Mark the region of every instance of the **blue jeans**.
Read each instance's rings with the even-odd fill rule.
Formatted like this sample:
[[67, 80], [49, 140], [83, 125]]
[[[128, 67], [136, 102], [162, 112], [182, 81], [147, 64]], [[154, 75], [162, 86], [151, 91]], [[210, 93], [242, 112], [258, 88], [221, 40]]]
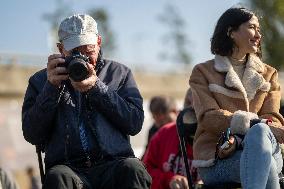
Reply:
[[203, 167], [198, 169], [200, 175], [202, 179], [205, 184], [213, 184], [231, 182], [238, 182], [242, 184], [242, 188], [247, 189], [279, 189], [279, 179], [278, 175], [281, 171], [283, 165], [283, 161], [280, 146], [270, 129], [266, 124], [260, 123], [250, 128], [246, 135], [244, 139], [244, 146], [243, 150], [236, 151], [233, 155], [228, 158], [216, 161], [216, 164], [210, 167]]

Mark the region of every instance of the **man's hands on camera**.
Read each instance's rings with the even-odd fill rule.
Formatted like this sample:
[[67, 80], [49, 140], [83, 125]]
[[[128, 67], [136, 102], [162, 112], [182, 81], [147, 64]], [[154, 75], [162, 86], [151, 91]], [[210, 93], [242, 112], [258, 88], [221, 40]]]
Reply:
[[[60, 64], [64, 64], [65, 62], [64, 56], [60, 54], [53, 54], [48, 57], [47, 70], [47, 77], [49, 82], [53, 85], [59, 88], [62, 82], [63, 81], [69, 79], [69, 74], [68, 76], [67, 68], [64, 66], [57, 66]], [[94, 86], [97, 79], [96, 73], [93, 65], [88, 63], [89, 77], [82, 81], [78, 82], [76, 82], [71, 79], [71, 83], [75, 90], [77, 90], [80, 92], [85, 92], [89, 90]]]
[[234, 153], [237, 148], [237, 142], [234, 137], [234, 136], [230, 135], [232, 136], [230, 136], [228, 141], [225, 141], [225, 143], [219, 146], [218, 151], [218, 157], [221, 159], [228, 157]]
[[82, 81], [78, 82], [73, 81], [71, 78], [70, 78], [72, 86], [74, 87], [74, 89], [79, 91], [80, 92], [86, 92], [92, 88], [95, 84], [97, 79], [96, 73], [94, 67], [95, 66], [89, 63], [87, 63], [88, 68], [89, 72], [89, 77]]
[[189, 189], [189, 187], [188, 182], [186, 177], [180, 175], [176, 175], [170, 180], [169, 187], [170, 185], [170, 189]]
[[66, 61], [65, 60], [63, 56], [64, 55], [58, 54], [53, 54], [48, 57], [47, 70], [47, 78], [49, 82], [53, 85], [57, 87], [60, 87], [62, 81], [67, 80], [69, 76], [68, 76], [66, 67], [62, 66], [58, 66], [58, 64], [62, 64]]

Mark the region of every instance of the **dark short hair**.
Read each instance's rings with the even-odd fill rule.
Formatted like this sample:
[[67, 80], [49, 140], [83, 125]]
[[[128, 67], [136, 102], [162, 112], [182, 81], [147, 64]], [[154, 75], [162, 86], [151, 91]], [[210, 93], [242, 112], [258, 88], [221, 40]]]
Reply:
[[160, 96], [155, 96], [151, 98], [149, 108], [151, 112], [151, 113], [155, 113], [164, 114], [169, 113], [169, 112], [177, 110], [177, 107], [176, 102], [174, 98], [169, 96], [162, 95]]
[[[228, 56], [232, 55], [234, 46], [234, 41], [231, 39], [230, 34], [233, 30], [234, 31], [238, 30], [239, 26], [244, 23], [250, 20], [255, 14], [251, 11], [243, 7], [234, 7], [236, 8], [231, 8], [224, 12], [219, 19], [215, 28], [213, 35], [211, 39], [211, 50], [212, 54], [215, 54], [223, 56]], [[261, 47], [259, 43], [258, 53], [257, 51], [257, 56], [261, 57]], [[231, 28], [230, 30], [229, 32], [229, 28]]]

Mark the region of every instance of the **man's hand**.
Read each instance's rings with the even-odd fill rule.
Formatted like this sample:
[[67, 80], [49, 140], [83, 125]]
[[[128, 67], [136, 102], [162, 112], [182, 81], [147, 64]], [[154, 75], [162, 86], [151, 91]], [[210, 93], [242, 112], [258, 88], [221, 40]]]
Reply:
[[188, 182], [186, 177], [179, 175], [175, 175], [171, 180], [169, 184], [170, 188], [171, 189], [189, 189], [189, 187]]
[[233, 136], [230, 136], [228, 141], [225, 142], [229, 142], [228, 143], [227, 147], [225, 144], [224, 146], [226, 147], [222, 148], [220, 147], [224, 145], [220, 145], [218, 151], [218, 157], [222, 159], [223, 158], [229, 157], [231, 155], [235, 152], [237, 146], [237, 142]]
[[50, 83], [55, 86], [58, 87], [60, 86], [62, 81], [68, 79], [67, 69], [66, 68], [62, 66], [58, 66], [58, 64], [61, 64], [65, 62], [65, 60], [61, 54], [53, 54], [48, 57], [47, 70], [47, 78]]
[[82, 81], [78, 82], [76, 82], [71, 79], [70, 78], [71, 82], [71, 83], [75, 90], [78, 90], [80, 92], [86, 92], [92, 88], [94, 86], [97, 79], [96, 73], [93, 65], [88, 63], [87, 64], [89, 72], [89, 77], [86, 79]]

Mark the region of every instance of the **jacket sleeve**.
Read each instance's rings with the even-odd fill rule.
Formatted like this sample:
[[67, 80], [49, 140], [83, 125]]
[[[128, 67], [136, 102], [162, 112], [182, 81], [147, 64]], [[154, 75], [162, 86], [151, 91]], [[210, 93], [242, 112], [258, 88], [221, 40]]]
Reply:
[[91, 108], [94, 107], [116, 126], [123, 132], [128, 135], [136, 135], [142, 128], [144, 118], [143, 105], [143, 100], [137, 87], [136, 83], [130, 70], [128, 70], [124, 79], [117, 90], [112, 90], [98, 78], [95, 85], [92, 89], [87, 92], [87, 97], [89, 101]]
[[199, 68], [198, 64], [193, 70], [189, 82], [189, 84], [192, 90], [193, 105], [198, 121], [199, 127], [203, 127], [203, 129], [210, 133], [214, 135], [219, 135], [223, 131], [230, 126], [231, 119], [233, 114], [229, 110], [221, 109], [218, 104], [209, 90], [209, 84], [204, 74]]
[[174, 173], [170, 171], [165, 173], [162, 169], [161, 161], [161, 157], [163, 156], [160, 149], [165, 148], [162, 143], [165, 139], [160, 137], [159, 132], [157, 132], [151, 139], [145, 154], [143, 161], [145, 165], [147, 170], [151, 176], [152, 178], [152, 188], [158, 189], [169, 188], [169, 183], [171, 179], [174, 175]]
[[271, 118], [273, 122], [277, 123], [275, 124], [279, 126], [280, 126], [284, 125], [283, 118], [279, 112], [280, 107], [280, 103], [281, 95], [280, 86], [278, 80], [278, 74], [276, 70], [275, 71], [272, 76], [270, 82], [271, 86], [269, 91], [259, 112], [260, 117], [266, 119]]
[[38, 76], [34, 76], [30, 78], [28, 86], [26, 92], [22, 108], [22, 127], [24, 138], [29, 142], [35, 145], [43, 143], [48, 136], [53, 125], [55, 115], [57, 108], [58, 103], [57, 102], [59, 94], [59, 90], [47, 81], [43, 81], [43, 87], [39, 86], [42, 81]]
[[259, 113], [261, 118], [268, 119], [272, 119], [273, 123], [271, 126], [271, 130], [274, 135], [276, 139], [280, 136], [284, 137], [284, 132], [283, 127], [284, 123], [283, 122], [283, 118], [279, 112], [281, 95], [280, 86], [278, 80], [278, 75], [277, 70], [275, 70], [270, 80], [271, 87], [266, 97]]

